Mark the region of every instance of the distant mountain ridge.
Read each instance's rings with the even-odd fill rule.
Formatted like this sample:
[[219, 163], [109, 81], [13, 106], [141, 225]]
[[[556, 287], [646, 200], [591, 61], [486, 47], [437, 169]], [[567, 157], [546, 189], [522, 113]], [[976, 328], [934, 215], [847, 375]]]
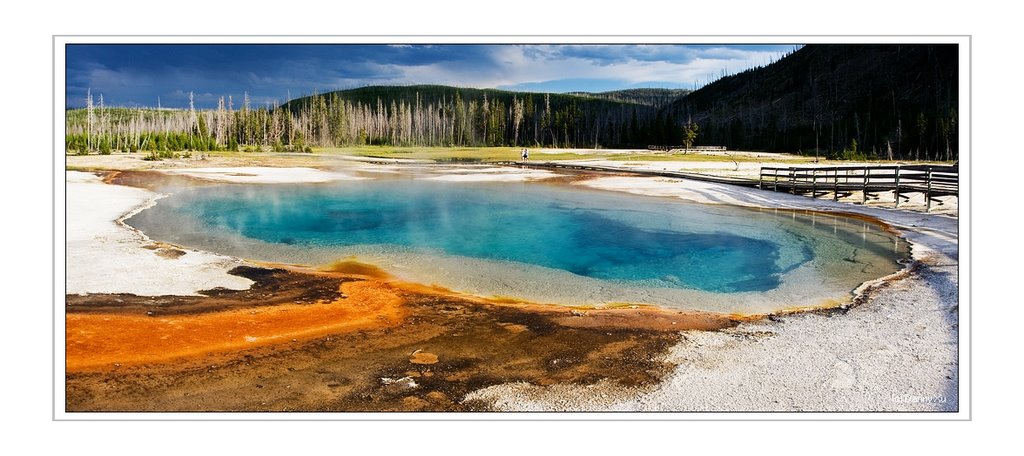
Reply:
[[605, 99], [645, 105], [659, 108], [679, 99], [692, 91], [685, 89], [647, 88], [635, 88], [633, 89], [628, 89], [600, 92], [569, 92], [566, 94], [573, 95]]
[[375, 103], [378, 98], [388, 102], [392, 100], [410, 102], [415, 102], [418, 95], [422, 99], [438, 99], [446, 96], [450, 98], [457, 92], [464, 98], [481, 98], [486, 94], [491, 100], [498, 99], [506, 102], [515, 97], [523, 98], [549, 95], [557, 103], [563, 103], [574, 99], [578, 101], [598, 99], [618, 103], [642, 105], [659, 108], [679, 99], [693, 91], [686, 89], [649, 88], [638, 88], [599, 92], [574, 91], [565, 93], [520, 91], [486, 88], [482, 89], [432, 84], [413, 84], [411, 85], [374, 85], [307, 95], [290, 100], [279, 106], [284, 107], [301, 106], [315, 96], [329, 96], [333, 94], [352, 102]]

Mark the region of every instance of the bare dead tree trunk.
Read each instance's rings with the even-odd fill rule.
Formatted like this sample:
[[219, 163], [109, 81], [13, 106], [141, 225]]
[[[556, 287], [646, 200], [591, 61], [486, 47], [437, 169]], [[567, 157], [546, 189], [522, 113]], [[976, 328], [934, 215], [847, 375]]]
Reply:
[[87, 122], [86, 143], [86, 147], [88, 151], [92, 149], [91, 141], [92, 137], [92, 133], [94, 118], [94, 114], [93, 99], [91, 95], [91, 87], [87, 91], [86, 103], [87, 111]]

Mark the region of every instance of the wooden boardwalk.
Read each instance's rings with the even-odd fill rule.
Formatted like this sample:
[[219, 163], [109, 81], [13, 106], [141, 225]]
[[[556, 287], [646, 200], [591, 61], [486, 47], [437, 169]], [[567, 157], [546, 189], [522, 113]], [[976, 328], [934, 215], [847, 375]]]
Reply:
[[677, 178], [742, 186], [809, 196], [814, 198], [831, 194], [834, 200], [859, 192], [863, 194], [863, 202], [867, 202], [869, 195], [894, 191], [894, 207], [898, 208], [901, 201], [908, 199], [910, 193], [923, 193], [926, 201], [926, 212], [930, 211], [932, 202], [939, 202], [937, 198], [945, 196], [958, 196], [958, 167], [945, 165], [891, 165], [869, 166], [801, 167], [761, 167], [758, 179], [718, 176], [683, 172], [634, 169], [572, 163], [507, 161], [496, 163], [501, 165], [540, 169], [557, 169]]
[[894, 192], [894, 207], [898, 207], [902, 199], [909, 199], [908, 193], [923, 193], [926, 201], [926, 212], [930, 210], [932, 202], [943, 196], [958, 196], [958, 166], [938, 165], [883, 165], [879, 166], [793, 167], [761, 167], [758, 183], [759, 188], [805, 195], [815, 197], [831, 194], [836, 201], [842, 196], [848, 196], [856, 192], [862, 192], [865, 203], [870, 194]]

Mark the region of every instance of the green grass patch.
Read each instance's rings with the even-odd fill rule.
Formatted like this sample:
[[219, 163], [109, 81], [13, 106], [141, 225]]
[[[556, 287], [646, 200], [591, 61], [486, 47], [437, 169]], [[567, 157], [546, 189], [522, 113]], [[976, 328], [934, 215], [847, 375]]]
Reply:
[[635, 161], [648, 162], [671, 161], [704, 162], [724, 162], [728, 163], [737, 162], [764, 162], [769, 161], [775, 163], [808, 163], [813, 162], [813, 158], [793, 156], [791, 158], [779, 159], [772, 156], [761, 157], [742, 155], [731, 155], [689, 154], [659, 154], [649, 153], [647, 154], [640, 154], [628, 155], [622, 154], [609, 157], [609, 160], [616, 161]]
[[[325, 148], [315, 148], [313, 153], [328, 155], [350, 155], [381, 158], [410, 159], [430, 160], [440, 162], [483, 162], [516, 161], [521, 159], [521, 147], [421, 147], [411, 146], [407, 147], [387, 146], [355, 146], [351, 147]], [[605, 158], [611, 156], [602, 154], [588, 155], [582, 155], [570, 153], [555, 153], [551, 154], [531, 152], [530, 156], [531, 160], [542, 161], [565, 160], [587, 158]]]

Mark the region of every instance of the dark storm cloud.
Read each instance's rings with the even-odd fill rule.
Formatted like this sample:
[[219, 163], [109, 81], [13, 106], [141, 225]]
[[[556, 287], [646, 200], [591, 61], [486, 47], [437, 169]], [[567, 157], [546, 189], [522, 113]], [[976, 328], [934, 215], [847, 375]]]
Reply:
[[105, 93], [109, 104], [156, 104], [158, 96], [166, 106], [184, 106], [188, 92], [241, 96], [247, 90], [256, 101], [284, 100], [287, 96], [378, 83], [394, 83], [402, 80], [406, 68], [437, 63], [468, 68], [487, 63], [486, 50], [478, 46], [451, 45], [443, 46], [331, 45], [318, 44], [308, 45], [147, 44], [143, 45], [123, 44], [97, 45], [67, 45], [66, 94], [69, 105], [80, 107], [90, 87], [94, 95]]

